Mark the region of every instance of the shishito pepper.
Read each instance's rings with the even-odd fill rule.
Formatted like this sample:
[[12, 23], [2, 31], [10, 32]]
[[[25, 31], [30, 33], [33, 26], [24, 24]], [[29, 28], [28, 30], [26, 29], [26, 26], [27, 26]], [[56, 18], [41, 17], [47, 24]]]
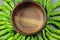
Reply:
[[56, 16], [60, 15], [60, 11], [56, 11], [51, 13], [50, 12], [49, 17], [52, 16]]
[[29, 35], [26, 40], [30, 40], [31, 37]]
[[8, 2], [11, 7], [14, 8], [15, 4], [14, 5], [14, 0], [4, 0], [2, 1]]
[[26, 35], [22, 35], [24, 36], [20, 39], [22, 40], [25, 40], [26, 39]]
[[37, 36], [35, 36], [35, 40], [37, 40]]
[[46, 27], [45, 29], [48, 33], [48, 34], [57, 39], [60, 39], [60, 36], [54, 33], [51, 33]]
[[0, 25], [0, 30], [5, 29], [11, 26], [6, 25], [2, 25], [1, 27]]
[[57, 27], [55, 28], [60, 28], [60, 22], [52, 21], [48, 21], [47, 23], [48, 25], [52, 24], [50, 25], [55, 25]]
[[35, 40], [35, 39], [32, 35], [31, 40]]
[[12, 23], [10, 22], [11, 20], [5, 17], [1, 16], [0, 17], [0, 21], [3, 22], [4, 21]]
[[44, 29], [42, 31], [44, 40], [48, 40], [46, 36], [46, 33]]
[[38, 40], [43, 40], [43, 39], [38, 33], [37, 36]]
[[11, 27], [8, 28], [0, 31], [0, 36], [4, 35], [5, 33], [13, 31], [13, 28]]
[[11, 17], [5, 13], [6, 12], [0, 11], [0, 16], [3, 16], [9, 18]]
[[15, 40], [15, 38], [13, 36], [8, 39], [6, 40]]
[[47, 25], [46, 24], [46, 28], [53, 33], [59, 34], [60, 36], [60, 30], [58, 29], [52, 28], [51, 26]]
[[50, 17], [49, 20], [52, 21], [58, 21], [59, 23], [60, 19], [60, 16], [53, 16], [55, 17]]
[[0, 6], [0, 10], [4, 11], [5, 12], [9, 15], [10, 15], [11, 11], [10, 13], [10, 9], [9, 11], [6, 7], [2, 6]]
[[43, 0], [44, 2], [43, 6], [44, 4], [44, 8], [47, 8], [46, 4], [47, 6], [47, 0]]
[[48, 11], [51, 5], [51, 1], [53, 0], [47, 0], [47, 11]]
[[13, 25], [9, 22], [5, 21], [1, 21], [0, 24], [1, 25], [8, 25], [12, 26]]
[[12, 9], [10, 5], [5, 1], [3, 1], [3, 5], [8, 9], [11, 11]]
[[46, 32], [46, 36], [47, 36], [49, 40], [59, 40], [52, 37], [52, 36], [47, 33], [49, 32]]
[[6, 40], [10, 37], [14, 35], [14, 34], [15, 33], [11, 32], [6, 34], [5, 35], [0, 37], [1, 40]]
[[49, 7], [48, 13], [47, 16], [48, 18], [51, 12], [52, 13], [54, 10], [55, 9], [59, 7], [60, 5], [60, 1], [57, 2]]
[[22, 35], [20, 35], [17, 40], [22, 40], [20, 39], [24, 36]]
[[17, 39], [20, 35], [20, 33], [16, 33], [14, 36], [15, 39], [17, 40]]
[[17, 2], [22, 2], [24, 0], [14, 0]]

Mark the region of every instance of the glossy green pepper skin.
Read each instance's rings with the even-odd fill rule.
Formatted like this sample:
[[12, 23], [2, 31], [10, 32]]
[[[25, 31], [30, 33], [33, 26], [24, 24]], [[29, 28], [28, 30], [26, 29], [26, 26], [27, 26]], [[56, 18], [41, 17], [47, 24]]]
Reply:
[[44, 40], [48, 40], [45, 33], [45, 32], [44, 28], [42, 31]]
[[46, 27], [45, 29], [48, 33], [50, 35], [54, 38], [59, 39], [60, 39], [60, 36], [54, 33], [51, 33]]
[[60, 36], [60, 30], [58, 29], [52, 28], [51, 26], [47, 25], [46, 24], [46, 28], [53, 33], [59, 34]]
[[38, 33], [37, 36], [38, 40], [43, 40], [43, 39]]
[[47, 24], [50, 25], [55, 25], [56, 28], [60, 28], [60, 23], [55, 21], [48, 21]]

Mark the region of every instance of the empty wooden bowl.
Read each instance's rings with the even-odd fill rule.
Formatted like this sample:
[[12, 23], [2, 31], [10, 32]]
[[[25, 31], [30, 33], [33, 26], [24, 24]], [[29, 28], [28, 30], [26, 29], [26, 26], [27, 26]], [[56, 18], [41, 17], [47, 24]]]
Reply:
[[12, 22], [16, 31], [21, 33], [24, 34], [29, 35], [34, 34], [40, 31], [40, 29], [41, 31], [44, 26], [45, 26], [46, 20], [46, 13], [43, 7], [40, 5], [36, 3], [31, 0], [30, 1], [26, 0], [22, 1], [24, 2], [18, 4], [14, 9], [12, 13]]

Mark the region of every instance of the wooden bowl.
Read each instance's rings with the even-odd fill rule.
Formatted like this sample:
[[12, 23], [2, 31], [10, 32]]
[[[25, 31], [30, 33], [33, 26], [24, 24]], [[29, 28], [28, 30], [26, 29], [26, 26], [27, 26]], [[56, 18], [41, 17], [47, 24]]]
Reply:
[[14, 9], [12, 13], [12, 23], [17, 33], [18, 31], [19, 33], [28, 35], [35, 34], [40, 31], [41, 31], [44, 26], [45, 26], [46, 22], [46, 13], [43, 7], [40, 5], [34, 2], [21, 2], [23, 3], [19, 3]]

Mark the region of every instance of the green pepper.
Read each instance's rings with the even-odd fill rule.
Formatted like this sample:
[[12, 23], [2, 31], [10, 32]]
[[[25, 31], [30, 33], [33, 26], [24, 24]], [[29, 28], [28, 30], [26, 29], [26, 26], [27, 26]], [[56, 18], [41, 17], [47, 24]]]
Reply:
[[5, 7], [4, 6], [0, 6], [0, 10], [4, 11], [5, 12], [9, 15], [10, 15], [10, 10], [9, 10]]
[[37, 40], [37, 36], [35, 36], [35, 40]]
[[11, 22], [11, 21], [4, 18], [3, 20], [1, 17], [0, 21], [2, 21]]
[[8, 9], [11, 11], [12, 9], [10, 5], [5, 1], [3, 1], [3, 5]]
[[8, 2], [11, 7], [14, 8], [15, 4], [14, 4], [13, 0], [2, 0]]
[[0, 25], [0, 30], [7, 28], [9, 27], [6, 25], [2, 25], [1, 27]]
[[20, 39], [24, 36], [23, 35], [19, 36], [20, 37], [16, 40], [22, 40]]
[[13, 1], [9, 1], [9, 5], [10, 4], [13, 9], [15, 5]]
[[40, 4], [39, 0], [32, 0], [35, 2]]
[[47, 36], [49, 40], [59, 40], [54, 38], [46, 32], [46, 36]]
[[51, 17], [50, 16], [60, 15], [60, 11], [56, 11], [51, 13], [47, 16]]
[[9, 22], [5, 21], [1, 21], [0, 24], [1, 25], [11, 25], [9, 26], [13, 25]]
[[26, 35], [22, 35], [24, 36], [20, 39], [22, 40], [25, 40], [26, 39]]
[[42, 4], [43, 0], [37, 0], [43, 7], [43, 2]]
[[7, 16], [2, 16], [5, 14], [1, 14], [0, 17], [1, 19], [5, 18], [3, 19], [10, 20], [10, 18], [5, 17]]
[[[49, 8], [47, 16], [48, 15], [50, 15], [50, 12], [51, 14], [54, 10], [55, 9], [60, 6], [60, 1], [58, 2], [57, 2], [50, 7]], [[48, 16], [48, 17], [49, 17], [49, 16]]]
[[11, 17], [2, 11], [0, 11], [0, 16], [3, 16], [9, 18]]
[[60, 35], [60, 30], [58, 29], [52, 28], [51, 26], [47, 25], [46, 24], [46, 28], [52, 32], [53, 33], [55, 33]]
[[11, 20], [5, 17], [1, 16], [0, 17], [0, 21], [3, 21], [10, 22], [11, 24]]
[[15, 40], [16, 39], [20, 36], [20, 33], [16, 33], [14, 36]]
[[22, 0], [14, 0], [17, 2], [22, 2]]
[[51, 25], [49, 24], [54, 25], [58, 28], [60, 28], [60, 23], [55, 21], [48, 21], [47, 24], [49, 25]]
[[45, 35], [45, 30], [43, 29], [42, 31], [44, 40], [48, 40], [46, 36]]
[[52, 21], [60, 21], [60, 16], [53, 16], [55, 17], [50, 17], [49, 20]]
[[31, 40], [35, 40], [35, 39], [32, 35]]
[[60, 2], [56, 2], [56, 3], [52, 5], [49, 9], [49, 12], [51, 12], [55, 9], [60, 6]]
[[44, 8], [46, 8], [47, 2], [47, 0], [44, 0]]
[[46, 28], [45, 29], [48, 33], [48, 34], [57, 39], [60, 39], [60, 36], [56, 34], [52, 33]]
[[8, 28], [0, 31], [0, 36], [4, 35], [5, 33], [13, 31], [13, 28], [11, 27]]
[[0, 30], [5, 29], [13, 26], [7, 25], [2, 25], [1, 27], [0, 25]]
[[38, 40], [43, 40], [43, 39], [38, 33], [37, 36]]
[[29, 35], [26, 40], [30, 40], [31, 37]]
[[47, 11], [48, 11], [51, 5], [51, 1], [53, 0], [47, 0]]
[[12, 33], [5, 34], [4, 36], [0, 37], [1, 40], [6, 40], [10, 37], [14, 35], [13, 31]]
[[13, 36], [8, 39], [9, 40], [15, 40], [15, 38]]

